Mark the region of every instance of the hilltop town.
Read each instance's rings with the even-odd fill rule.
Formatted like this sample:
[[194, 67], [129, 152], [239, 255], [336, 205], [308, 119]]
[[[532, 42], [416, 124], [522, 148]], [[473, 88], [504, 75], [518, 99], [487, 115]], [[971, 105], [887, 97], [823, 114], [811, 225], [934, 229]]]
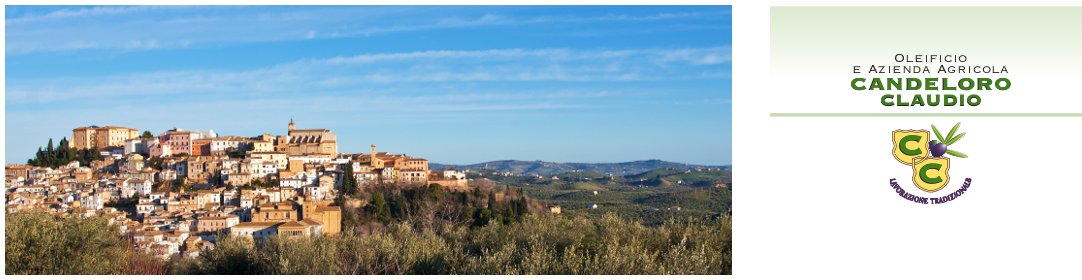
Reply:
[[338, 153], [337, 135], [326, 129], [297, 129], [291, 119], [285, 135], [263, 134], [251, 137], [217, 135], [213, 130], [185, 131], [175, 127], [156, 136], [136, 129], [113, 126], [94, 126], [73, 128], [71, 140], [63, 139], [55, 149], [51, 143], [26, 165], [10, 164], [5, 166], [6, 212], [41, 211], [61, 216], [79, 215], [105, 217], [134, 241], [136, 249], [164, 258], [175, 256], [195, 257], [205, 248], [213, 248], [216, 233], [262, 239], [274, 234], [290, 236], [333, 236], [342, 231], [343, 194], [361, 188], [380, 186], [432, 186], [455, 191], [469, 190], [465, 174], [454, 169], [430, 170], [426, 159], [377, 151], [373, 144], [369, 153]]

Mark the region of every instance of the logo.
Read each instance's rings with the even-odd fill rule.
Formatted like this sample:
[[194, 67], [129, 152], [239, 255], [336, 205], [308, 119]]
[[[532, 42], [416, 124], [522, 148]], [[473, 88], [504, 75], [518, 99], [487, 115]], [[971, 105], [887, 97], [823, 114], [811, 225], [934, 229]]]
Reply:
[[921, 190], [931, 193], [941, 190], [949, 183], [949, 158], [943, 157], [938, 158], [930, 158], [912, 165], [914, 173], [913, 178], [914, 184]]
[[[897, 161], [910, 167], [912, 174], [912, 182], [919, 189], [928, 193], [937, 193], [949, 186], [950, 180], [949, 170], [951, 165], [951, 159], [947, 155], [957, 158], [969, 158], [966, 154], [949, 148], [949, 146], [955, 144], [964, 137], [966, 133], [955, 134], [960, 126], [959, 121], [944, 138], [935, 125], [930, 126], [937, 139], [930, 139], [930, 132], [926, 130], [895, 130], [892, 134], [892, 154]], [[954, 191], [944, 196], [928, 198], [911, 194], [904, 190], [898, 183], [896, 179], [891, 179], [890, 184], [898, 195], [913, 202], [923, 204], [939, 204], [952, 201], [965, 192], [970, 187], [971, 178], [966, 178], [961, 186]]]

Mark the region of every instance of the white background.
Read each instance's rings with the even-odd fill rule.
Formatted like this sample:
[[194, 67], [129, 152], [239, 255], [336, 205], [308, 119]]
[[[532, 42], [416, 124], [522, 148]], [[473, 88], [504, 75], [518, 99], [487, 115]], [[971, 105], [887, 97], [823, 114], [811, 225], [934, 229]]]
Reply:
[[[855, 64], [843, 57], [808, 58], [818, 64], [834, 66], [806, 75], [771, 73], [770, 44], [769, 6], [734, 4], [734, 110], [733, 121], [735, 210], [734, 245], [734, 276], [751, 279], [811, 278], [867, 279], [872, 278], [1077, 278], [1080, 259], [1079, 200], [1082, 190], [1077, 177], [1082, 150], [1078, 145], [1082, 118], [770, 118], [769, 113], [828, 112], [878, 113], [907, 111], [879, 106], [877, 98], [858, 99], [861, 95], [848, 87], [848, 81], [858, 76], [844, 65], [891, 64], [891, 56], [900, 51], [885, 45], [881, 61], [860, 60]], [[919, 205], [899, 197], [888, 184], [892, 177], [911, 193], [932, 198], [912, 185], [910, 168], [897, 162], [891, 154], [891, 131], [899, 129], [927, 129], [934, 123], [944, 134], [958, 121], [966, 137], [950, 147], [969, 154], [969, 159], [951, 159], [949, 191], [957, 188], [967, 176], [974, 180], [968, 191], [956, 200], [942, 205]], [[1078, 69], [1066, 74], [1074, 79], [1053, 79], [1021, 71], [1030, 61], [1012, 59], [1004, 65], [1018, 68], [1009, 76], [1014, 84], [1009, 94], [988, 94], [977, 112], [1079, 113], [1079, 87], [1050, 81], [1078, 80]], [[866, 5], [858, 2], [814, 1], [778, 2], [773, 5]], [[853, 34], [857, 36], [887, 36], [907, 34], [908, 30], [886, 29], [880, 34]], [[950, 1], [924, 1], [923, 5], [961, 5]], [[882, 77], [936, 77], [938, 75], [878, 75]], [[908, 112], [941, 112], [931, 107]], [[1041, 98], [1047, 102], [1024, 101], [1020, 98]], [[966, 31], [945, 29], [964, 37]], [[1082, 32], [1063, 36], [1082, 36]], [[895, 92], [911, 96], [912, 92]]]

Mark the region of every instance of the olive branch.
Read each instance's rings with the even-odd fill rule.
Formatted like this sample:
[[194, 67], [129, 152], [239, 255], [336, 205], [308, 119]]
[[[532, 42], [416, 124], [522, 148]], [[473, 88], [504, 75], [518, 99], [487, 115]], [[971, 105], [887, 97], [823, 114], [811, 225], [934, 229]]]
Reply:
[[[931, 126], [936, 136], [939, 140], [939, 142], [943, 143], [948, 146], [952, 145], [961, 139], [967, 134], [963, 132], [955, 136], [955, 134], [960, 126], [960, 122], [958, 122], [950, 131], [945, 138], [942, 135], [933, 123]], [[957, 150], [947, 149], [945, 153], [961, 158], [968, 158], [968, 155], [958, 151]]]

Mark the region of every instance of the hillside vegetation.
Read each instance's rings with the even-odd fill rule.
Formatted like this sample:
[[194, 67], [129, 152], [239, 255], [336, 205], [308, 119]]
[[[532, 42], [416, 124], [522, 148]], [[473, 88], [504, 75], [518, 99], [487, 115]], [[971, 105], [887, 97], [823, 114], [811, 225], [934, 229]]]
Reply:
[[363, 233], [355, 226], [336, 236], [283, 238], [274, 236], [263, 242], [220, 235], [214, 249], [204, 251], [196, 259], [144, 260], [155, 265], [138, 264], [122, 238], [100, 218], [55, 218], [47, 214], [17, 213], [7, 215], [6, 274], [157, 274], [166, 272], [174, 274], [731, 274], [731, 220], [727, 215], [708, 220], [671, 220], [656, 228], [628, 222], [612, 214], [594, 219], [528, 214], [520, 221], [507, 224], [493, 223], [480, 227], [442, 225], [436, 228], [425, 227], [406, 221], [393, 223], [385, 228]]
[[[541, 180], [540, 186], [568, 186], [567, 190], [545, 192], [527, 187], [482, 185], [468, 192], [448, 192], [434, 184], [422, 187], [374, 187], [361, 190], [352, 199], [364, 201], [355, 207], [343, 207], [343, 232], [335, 236], [251, 241], [226, 235], [217, 235], [214, 249], [205, 250], [195, 259], [177, 257], [162, 260], [134, 251], [131, 242], [103, 218], [75, 216], [60, 218], [50, 214], [20, 212], [6, 215], [6, 274], [430, 274], [731, 274], [731, 216], [710, 210], [670, 211], [649, 211], [656, 205], [683, 203], [689, 208], [722, 209], [731, 198], [727, 189], [717, 189], [703, 197], [704, 190], [669, 192], [621, 187], [624, 179], [568, 174], [567, 178], [577, 178], [583, 181]], [[554, 215], [549, 213], [549, 202], [566, 203], [564, 214]], [[601, 209], [584, 209], [587, 202], [604, 204]], [[591, 189], [600, 190], [596, 196]]]
[[188, 274], [731, 274], [731, 221], [727, 217], [709, 222], [674, 221], [661, 227], [652, 228], [626, 222], [612, 215], [594, 220], [535, 215], [529, 215], [523, 221], [507, 225], [495, 223], [484, 227], [418, 231], [408, 224], [398, 223], [381, 232], [365, 235], [350, 230], [336, 237], [288, 239], [273, 237], [266, 242], [251, 244], [247, 240], [225, 237], [219, 241], [218, 248], [193, 261], [179, 265], [174, 272]]
[[73, 216], [66, 218], [59, 218], [51, 214], [23, 212], [5, 215], [5, 274], [52, 274], [161, 274], [166, 272], [168, 268], [166, 263], [149, 255], [134, 250], [130, 240], [121, 236], [116, 226], [110, 226], [105, 218]]

